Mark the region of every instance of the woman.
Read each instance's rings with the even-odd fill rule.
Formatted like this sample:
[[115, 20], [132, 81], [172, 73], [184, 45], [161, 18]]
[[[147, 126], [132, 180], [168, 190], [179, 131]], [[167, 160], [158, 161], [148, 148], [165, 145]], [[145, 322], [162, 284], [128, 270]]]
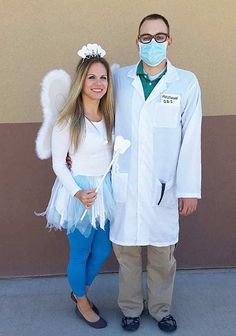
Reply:
[[[109, 223], [112, 217], [114, 204], [113, 202], [110, 175], [109, 173], [97, 193], [95, 189], [111, 160], [112, 154], [112, 132], [114, 120], [111, 75], [108, 63], [103, 57], [106, 52], [98, 45], [86, 45], [78, 53], [82, 58], [77, 67], [76, 76], [67, 101], [53, 129], [52, 138], [52, 157], [53, 169], [57, 177], [46, 212], [47, 219], [49, 228], [63, 228], [67, 231], [70, 253], [67, 272], [70, 285], [72, 289], [71, 297], [76, 303], [75, 311], [86, 323], [95, 328], [104, 328], [108, 323], [100, 316], [98, 310], [88, 298], [86, 293], [102, 265], [109, 255], [111, 250], [111, 244], [109, 240]], [[73, 163], [69, 170], [64, 161], [68, 152]], [[89, 210], [82, 221], [81, 218], [85, 209]]]

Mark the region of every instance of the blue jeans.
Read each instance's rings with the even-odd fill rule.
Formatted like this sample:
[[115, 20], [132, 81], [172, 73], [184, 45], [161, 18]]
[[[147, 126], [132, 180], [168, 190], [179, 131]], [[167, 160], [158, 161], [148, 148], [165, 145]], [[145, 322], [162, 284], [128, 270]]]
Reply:
[[69, 261], [67, 269], [68, 280], [74, 294], [80, 297], [86, 295], [86, 286], [90, 286], [101, 267], [110, 254], [111, 250], [111, 243], [109, 239], [109, 222], [107, 222], [105, 226], [105, 231], [99, 227], [96, 229], [92, 228], [90, 235], [88, 237], [84, 237], [77, 229], [69, 234], [67, 235], [69, 242], [70, 253], [69, 256]]

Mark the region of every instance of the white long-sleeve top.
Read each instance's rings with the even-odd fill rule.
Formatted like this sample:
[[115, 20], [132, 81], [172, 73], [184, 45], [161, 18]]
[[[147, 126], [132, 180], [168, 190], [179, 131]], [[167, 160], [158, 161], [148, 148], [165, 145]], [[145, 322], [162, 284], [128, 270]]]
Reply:
[[[73, 176], [81, 175], [90, 176], [101, 176], [103, 175], [111, 160], [112, 154], [112, 145], [106, 141], [107, 139], [106, 130], [104, 120], [97, 122], [91, 122], [85, 119], [85, 133], [82, 137], [78, 147], [76, 151], [73, 150], [70, 137], [70, 126], [69, 122], [65, 125], [55, 125], [53, 129], [52, 138], [52, 157], [53, 169], [60, 181], [72, 196], [73, 196], [81, 189], [74, 180]], [[67, 152], [70, 156], [72, 161], [72, 166], [70, 170], [68, 168], [66, 162]]]

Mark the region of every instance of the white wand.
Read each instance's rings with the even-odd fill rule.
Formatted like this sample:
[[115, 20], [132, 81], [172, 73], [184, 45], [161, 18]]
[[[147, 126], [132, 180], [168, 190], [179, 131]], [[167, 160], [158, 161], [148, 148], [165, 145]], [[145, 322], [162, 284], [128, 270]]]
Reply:
[[[117, 136], [115, 139], [114, 149], [114, 153], [115, 153], [112, 160], [106, 170], [95, 191], [97, 193], [101, 186], [106, 176], [110, 170], [115, 161], [118, 159], [119, 155], [125, 153], [125, 151], [129, 148], [131, 143], [129, 140], [125, 139], [121, 136]], [[81, 217], [80, 221], [83, 221], [84, 218], [88, 210], [89, 209], [85, 209]]]

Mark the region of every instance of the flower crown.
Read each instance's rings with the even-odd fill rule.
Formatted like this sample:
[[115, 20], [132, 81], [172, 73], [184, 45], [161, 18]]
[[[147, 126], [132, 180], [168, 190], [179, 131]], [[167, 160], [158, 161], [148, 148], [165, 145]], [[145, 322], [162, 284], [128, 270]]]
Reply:
[[101, 58], [105, 56], [106, 54], [105, 50], [101, 48], [101, 46], [97, 44], [88, 44], [84, 46], [77, 52], [78, 55], [84, 59], [87, 58]]

